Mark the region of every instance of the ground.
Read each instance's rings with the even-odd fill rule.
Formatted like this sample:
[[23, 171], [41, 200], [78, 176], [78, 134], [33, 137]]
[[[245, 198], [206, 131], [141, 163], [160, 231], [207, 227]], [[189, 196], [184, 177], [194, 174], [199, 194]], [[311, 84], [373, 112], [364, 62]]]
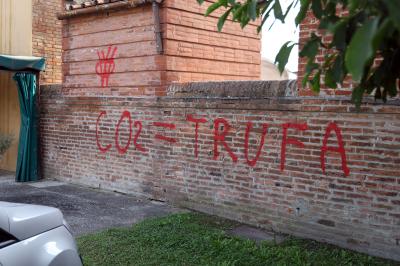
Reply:
[[97, 231], [105, 228], [116, 227], [129, 226], [146, 218], [163, 216], [181, 211], [183, 211], [158, 202], [143, 200], [137, 198], [116, 193], [102, 191], [54, 181], [48, 181], [33, 183], [16, 183], [13, 176], [10, 173], [0, 172], [0, 200], [4, 201], [35, 204], [51, 206], [58, 208], [63, 212], [65, 218], [72, 228], [76, 236], [83, 234]]
[[0, 172], [0, 200], [5, 201], [38, 204], [56, 207], [62, 210], [65, 218], [71, 226], [77, 239], [79, 248], [84, 260], [84, 265], [400, 265], [397, 263], [375, 258], [362, 254], [313, 241], [296, 239], [271, 232], [264, 231], [235, 222], [203, 214], [190, 212], [161, 203], [125, 195], [97, 190], [55, 181], [44, 181], [32, 183], [16, 183], [10, 173]]

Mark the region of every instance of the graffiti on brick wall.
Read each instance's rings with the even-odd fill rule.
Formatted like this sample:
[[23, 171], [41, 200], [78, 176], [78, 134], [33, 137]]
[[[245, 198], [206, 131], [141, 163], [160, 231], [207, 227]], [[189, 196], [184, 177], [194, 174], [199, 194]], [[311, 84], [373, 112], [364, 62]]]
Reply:
[[[147, 151], [140, 143], [140, 138], [143, 127], [142, 121], [133, 121], [129, 111], [123, 111], [119, 120], [115, 128], [115, 147], [119, 154], [126, 154], [133, 142], [133, 147], [141, 152], [146, 153]], [[350, 175], [350, 170], [347, 165], [346, 153], [341, 131], [340, 127], [334, 122], [330, 122], [326, 127], [320, 150], [320, 168], [325, 175], [326, 163], [326, 156], [328, 152], [339, 153], [341, 160], [341, 167], [345, 176]], [[230, 122], [223, 118], [218, 118], [213, 121], [214, 128], [213, 141], [213, 159], [217, 161], [222, 151], [226, 152], [230, 157], [234, 163], [238, 163], [238, 155], [232, 150], [228, 140], [228, 135], [231, 128]], [[282, 136], [280, 158], [280, 167], [281, 171], [285, 171], [286, 155], [286, 150], [288, 145], [296, 146], [304, 149], [307, 146], [297, 138], [288, 136], [288, 130], [303, 132], [307, 132], [308, 128], [307, 123], [285, 123], [281, 125], [282, 131]], [[243, 141], [243, 155], [248, 166], [255, 167], [261, 156], [269, 126], [267, 123], [263, 123], [260, 141], [254, 156], [249, 155], [250, 132], [251, 134], [253, 127], [252, 121], [247, 123]], [[199, 126], [208, 122], [208, 120], [204, 118], [191, 115], [187, 115], [186, 122], [193, 126], [193, 156], [198, 158], [199, 154], [198, 148], [199, 136]], [[113, 147], [113, 143], [102, 143], [101, 138], [101, 134], [99, 126], [102, 119], [107, 113], [103, 110], [98, 116], [96, 124], [96, 141], [98, 149], [100, 153], [107, 153]], [[119, 139], [120, 137], [120, 128], [123, 120], [127, 120], [129, 126], [128, 130], [129, 134], [125, 146], [121, 147]], [[177, 129], [176, 125], [172, 123], [158, 122], [154, 122], [150, 125], [154, 127], [173, 131]], [[175, 138], [165, 136], [159, 133], [155, 133], [154, 138], [171, 144], [175, 144], [180, 141]], [[331, 136], [336, 138], [336, 145], [328, 145], [328, 141]], [[133, 127], [138, 131], [133, 134]]]
[[106, 52], [104, 51], [97, 51], [98, 59], [98, 63], [97, 61], [95, 69], [97, 75], [100, 76], [100, 81], [101, 87], [107, 87], [109, 81], [110, 75], [114, 72], [115, 68], [115, 64], [114, 60], [116, 55], [117, 49], [117, 47], [109, 46]]

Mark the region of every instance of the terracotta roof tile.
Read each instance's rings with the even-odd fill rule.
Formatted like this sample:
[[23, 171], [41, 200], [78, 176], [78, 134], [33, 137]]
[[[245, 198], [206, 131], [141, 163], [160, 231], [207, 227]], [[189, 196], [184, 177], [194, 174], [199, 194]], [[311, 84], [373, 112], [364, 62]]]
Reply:
[[80, 9], [97, 5], [101, 5], [116, 2], [125, 1], [127, 0], [71, 0], [67, 0], [65, 6], [65, 10], [73, 10]]

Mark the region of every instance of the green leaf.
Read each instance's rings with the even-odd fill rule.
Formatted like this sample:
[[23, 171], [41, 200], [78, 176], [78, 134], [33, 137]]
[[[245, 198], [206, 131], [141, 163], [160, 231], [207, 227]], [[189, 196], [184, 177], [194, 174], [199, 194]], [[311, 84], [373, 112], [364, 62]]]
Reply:
[[349, 72], [352, 76], [354, 81], [359, 82], [362, 78], [364, 73], [364, 69], [367, 63], [374, 55], [375, 51], [373, 48], [373, 40], [377, 30], [379, 19], [375, 18], [364, 23], [355, 33], [347, 49], [345, 57], [345, 63], [347, 68]]
[[325, 85], [329, 87], [330, 88], [336, 89], [337, 87], [337, 85], [334, 80], [332, 71], [330, 68], [325, 74], [325, 79], [324, 81]]
[[306, 57], [313, 60], [317, 54], [319, 50], [320, 38], [314, 34], [313, 34], [311, 38], [305, 44], [303, 48], [299, 54], [300, 57]]
[[319, 68], [319, 66], [318, 64], [313, 62], [313, 61], [309, 59], [306, 66], [305, 71], [305, 73], [304, 77], [302, 81], [302, 86], [305, 87], [309, 81], [309, 78], [313, 71]]
[[397, 89], [397, 85], [396, 78], [392, 78], [390, 77], [386, 79], [384, 84], [383, 85], [385, 89], [389, 95], [389, 96], [394, 97], [396, 96], [398, 92]]
[[312, 0], [312, 4], [311, 8], [315, 17], [319, 19], [321, 19], [323, 12], [321, 2], [321, 0]]
[[258, 34], [262, 29], [263, 26], [269, 17], [270, 13], [272, 10], [273, 6], [271, 6], [268, 10], [269, 5], [273, 2], [268, 2], [266, 6], [264, 8], [263, 17], [262, 22], [260, 26], [258, 26], [257, 30]]
[[371, 83], [376, 86], [382, 86], [383, 83], [386, 76], [388, 59], [387, 61], [385, 58], [381, 63], [375, 70], [370, 79], [369, 79]]
[[209, 6], [207, 10], [206, 11], [205, 16], [208, 16], [209, 15], [217, 9], [221, 7], [222, 6], [220, 2], [218, 2], [220, 1], [216, 2]]
[[284, 14], [283, 15], [283, 20], [285, 20], [290, 11], [292, 7], [295, 3], [296, 2], [292, 2], [287, 8]]
[[240, 21], [240, 25], [242, 29], [250, 22], [250, 19], [247, 14], [247, 10], [248, 6], [246, 4], [241, 15]]
[[291, 52], [296, 43], [291, 43], [293, 42], [289, 41], [285, 43], [281, 48], [275, 59], [275, 64], [278, 64], [278, 70], [280, 71], [281, 75], [285, 69], [286, 66]]
[[247, 11], [250, 19], [254, 21], [257, 17], [257, 2], [259, 1], [255, 0], [251, 0], [248, 7]]
[[275, 18], [280, 20], [283, 24], [284, 22], [284, 16], [283, 14], [281, 5], [279, 0], [275, 0], [274, 9], [274, 14]]
[[332, 67], [332, 77], [335, 83], [342, 83], [342, 82], [346, 75], [344, 67], [344, 61], [343, 54], [339, 54], [336, 58], [336, 59]]
[[352, 94], [352, 102], [356, 105], [356, 109], [359, 110], [362, 100], [364, 92], [364, 90], [362, 86], [357, 86], [357, 87], [353, 89]]
[[312, 80], [311, 79], [310, 83], [312, 87], [312, 91], [316, 92], [317, 93], [321, 92], [320, 91], [320, 87], [321, 73], [319, 70], [314, 76]]
[[311, 0], [300, 0], [301, 5], [300, 10], [298, 14], [295, 19], [296, 26], [297, 26], [303, 21], [306, 16], [308, 10], [311, 3]]
[[383, 98], [382, 97], [382, 92], [380, 87], [376, 88], [374, 96], [375, 100]]
[[221, 31], [225, 22], [232, 10], [232, 8], [231, 8], [227, 10], [218, 20], [217, 27], [219, 32], [220, 31]]
[[222, 6], [227, 7], [228, 3], [228, 0], [219, 0], [219, 1], [221, 5]]
[[360, 0], [351, 0], [349, 4], [348, 9], [351, 14], [355, 13], [358, 8], [359, 10], [360, 4]]
[[387, 101], [387, 90], [385, 87], [382, 94], [382, 99], [385, 104]]
[[239, 19], [243, 16], [242, 15], [245, 11], [247, 7], [246, 5], [239, 5], [241, 6], [237, 8], [233, 13], [233, 19], [236, 21], [241, 20]]
[[330, 45], [331, 48], [334, 47], [339, 50], [340, 50], [344, 51], [347, 45], [346, 40], [346, 35], [348, 23], [348, 19], [342, 19], [337, 22], [334, 26], [329, 28], [330, 32], [332, 32], [333, 36], [333, 39], [331, 44]]
[[376, 50], [378, 49], [385, 38], [386, 36], [390, 36], [388, 33], [393, 29], [394, 29], [390, 19], [385, 19], [381, 24], [378, 29], [377, 32], [374, 37], [373, 42], [373, 46], [374, 50]]
[[325, 7], [324, 12], [326, 16], [331, 16], [336, 15], [336, 9], [337, 11], [336, 7], [337, 3], [333, 2], [329, 2]]
[[400, 30], [400, 1], [398, 0], [383, 0], [386, 5], [388, 10], [389, 10], [389, 14], [390, 18], [399, 30]]
[[242, 18], [240, 25], [242, 29], [246, 26], [247, 26], [247, 25], [250, 21], [251, 20], [247, 17], [243, 19]]
[[325, 85], [331, 88], [337, 89], [337, 83], [335, 79], [335, 74], [336, 76], [335, 70], [336, 72], [335, 65], [335, 61], [332, 65], [332, 61], [338, 56], [333, 55], [335, 54], [325, 55], [325, 62], [323, 66], [324, 69], [326, 69], [324, 81]]

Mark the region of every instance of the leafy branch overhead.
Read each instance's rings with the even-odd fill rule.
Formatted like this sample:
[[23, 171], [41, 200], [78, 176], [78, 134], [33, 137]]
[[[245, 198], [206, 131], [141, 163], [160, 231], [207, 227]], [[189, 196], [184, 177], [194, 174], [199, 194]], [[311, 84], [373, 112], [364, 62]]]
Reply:
[[[306, 19], [308, 12], [320, 21], [318, 31], [314, 32], [301, 48], [300, 57], [307, 59], [303, 87], [309, 83], [314, 92], [319, 92], [322, 84], [330, 88], [335, 88], [339, 85], [343, 86], [345, 80], [351, 77], [354, 86], [353, 91], [353, 101], [359, 106], [365, 93], [372, 94], [378, 99], [387, 100], [388, 96], [394, 97], [398, 94], [400, 73], [400, 1], [396, 0], [290, 0], [286, 8], [282, 7], [282, 0], [217, 0], [207, 7], [206, 16], [221, 8], [225, 12], [220, 16], [217, 25], [219, 32], [228, 18], [240, 24], [242, 28], [251, 22], [261, 18], [259, 32], [270, 16], [284, 23], [289, 11], [300, 4], [295, 21], [296, 25], [300, 24]], [[282, 73], [287, 63], [292, 49], [297, 43], [288, 42], [283, 45], [275, 59], [279, 69]], [[323, 62], [316, 62], [316, 57], [321, 49], [327, 50]], [[323, 36], [331, 36], [330, 41], [323, 41]], [[198, 4], [203, 4], [205, 0], [197, 0]]]

